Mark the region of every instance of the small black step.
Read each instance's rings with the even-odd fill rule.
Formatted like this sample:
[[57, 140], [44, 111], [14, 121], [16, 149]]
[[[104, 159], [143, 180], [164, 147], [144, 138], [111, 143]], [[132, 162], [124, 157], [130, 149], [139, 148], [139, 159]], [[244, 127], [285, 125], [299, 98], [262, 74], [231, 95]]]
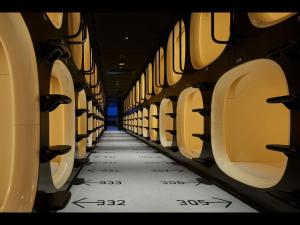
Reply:
[[83, 89], [87, 89], [89, 86], [89, 84], [84, 82], [79, 82], [75, 84], [74, 87], [75, 91], [78, 92], [82, 91]]
[[76, 109], [76, 117], [80, 117], [81, 116], [85, 113], [89, 112], [89, 110], [87, 109]]
[[173, 135], [173, 136], [176, 135], [176, 130], [164, 130], [167, 132]]
[[89, 118], [94, 117], [96, 115], [93, 113], [88, 113], [87, 116]]
[[47, 40], [46, 42], [40, 43], [39, 44], [38, 49], [39, 53], [43, 59], [44, 58], [47, 62], [53, 63], [56, 59], [63, 59], [70, 58], [71, 54], [71, 53], [65, 42], [61, 40]]
[[293, 111], [300, 110], [300, 96], [296, 95], [286, 95], [288, 96], [283, 96], [275, 97], [267, 99], [267, 103], [271, 103], [272, 104], [277, 103], [281, 103], [285, 105], [289, 110], [295, 110]]
[[288, 156], [300, 156], [300, 146], [283, 145], [275, 144], [269, 144], [265, 146], [267, 147], [266, 148], [270, 150], [281, 152], [282, 152]]
[[76, 142], [78, 142], [82, 140], [84, 138], [86, 138], [90, 135], [86, 134], [76, 134]]
[[201, 114], [203, 116], [210, 116], [210, 110], [208, 109], [201, 108], [199, 109], [193, 109], [192, 112], [197, 112]]
[[193, 137], [195, 137], [199, 138], [203, 141], [210, 142], [211, 138], [210, 135], [206, 134], [192, 134]]
[[43, 146], [41, 147], [40, 156], [40, 162], [42, 163], [47, 162], [51, 160], [56, 157], [56, 156], [61, 155], [68, 153], [71, 149], [72, 147], [68, 145], [57, 145], [55, 146]]
[[170, 116], [172, 118], [176, 118], [176, 113], [165, 113], [165, 115]]
[[54, 110], [61, 104], [68, 104], [72, 102], [72, 99], [67, 96], [63, 95], [54, 94], [50, 94], [48, 95], [44, 95], [40, 96], [40, 110], [43, 112], [50, 112]]
[[159, 128], [151, 128], [152, 130], [159, 131]]
[[157, 115], [152, 115], [153, 118], [159, 119], [159, 116]]
[[42, 191], [38, 191], [36, 194], [36, 196], [34, 206], [34, 210], [36, 210], [38, 212], [48, 212], [52, 211], [61, 210], [66, 206], [69, 201], [71, 197], [71, 192], [67, 190], [63, 191], [59, 191], [52, 193], [47, 193]]

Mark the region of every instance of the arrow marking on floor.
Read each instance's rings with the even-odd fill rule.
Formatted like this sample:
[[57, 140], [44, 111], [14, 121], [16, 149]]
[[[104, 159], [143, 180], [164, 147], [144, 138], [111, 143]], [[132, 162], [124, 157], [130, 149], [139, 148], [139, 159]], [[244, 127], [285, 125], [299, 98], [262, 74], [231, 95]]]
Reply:
[[201, 177], [195, 179], [200, 183], [195, 186], [198, 186], [199, 184], [212, 185], [214, 184], [212, 183], [208, 180], [204, 178], [199, 178]]
[[201, 184], [210, 185], [214, 185], [212, 183], [207, 180], [203, 178], [196, 178], [196, 181], [183, 182], [186, 183], [196, 183], [196, 187], [197, 186]]
[[94, 158], [116, 158], [116, 156], [94, 156]]
[[86, 198], [82, 198], [82, 199], [75, 201], [72, 203], [82, 208], [86, 208], [78, 203], [99, 203], [99, 201], [95, 202], [86, 202], [82, 201], [88, 198]]
[[202, 183], [198, 181], [188, 181], [186, 182], [182, 182], [186, 184], [189, 183], [196, 183], [196, 186], [200, 185]]
[[177, 169], [171, 170], [167, 170], [169, 169], [164, 170], [160, 170], [158, 169], [156, 170], [150, 170], [153, 172], [182, 172], [185, 170], [181, 169], [182, 170], [179, 169], [175, 170]]
[[86, 171], [93, 173], [96, 172], [120, 172], [120, 170], [114, 169], [106, 169], [100, 170], [94, 169], [90, 169]]
[[[227, 208], [233, 203], [230, 201], [214, 197], [211, 198], [215, 199], [220, 201], [215, 201], [199, 200], [194, 200], [193, 201], [196, 202], [197, 202], [197, 204], [187, 204], [187, 202], [188, 202], [193, 200], [177, 200], [177, 201], [181, 201], [181, 203], [185, 203], [185, 204], [182, 205], [199, 205], [198, 203], [199, 203], [204, 206], [207, 206], [211, 204], [226, 204], [225, 207], [226, 208]], [[181, 205], [183, 204], [179, 204]]]
[[[211, 183], [210, 183], [206, 180], [202, 178], [196, 178], [196, 180], [184, 181], [160, 181], [162, 182], [176, 182], [171, 184], [185, 184], [193, 183], [197, 184], [194, 186], [197, 186], [201, 184], [212, 185]], [[177, 171], [179, 170], [175, 170], [173, 171]], [[170, 184], [172, 183], [168, 183]]]
[[227, 208], [233, 203], [230, 201], [214, 197], [211, 197], [218, 200], [219, 200], [221, 201], [211, 202], [203, 200], [203, 204], [201, 205], [206, 205], [218, 203], [223, 203], [228, 204], [224, 207]]
[[[121, 183], [121, 181], [98, 181], [88, 180], [83, 183], [86, 184], [88, 186], [93, 186], [89, 184], [108, 184], [108, 182], [114, 182], [111, 184], [110, 185], [118, 184], [119, 186]], [[107, 183], [102, 183], [102, 182], [106, 182]]]

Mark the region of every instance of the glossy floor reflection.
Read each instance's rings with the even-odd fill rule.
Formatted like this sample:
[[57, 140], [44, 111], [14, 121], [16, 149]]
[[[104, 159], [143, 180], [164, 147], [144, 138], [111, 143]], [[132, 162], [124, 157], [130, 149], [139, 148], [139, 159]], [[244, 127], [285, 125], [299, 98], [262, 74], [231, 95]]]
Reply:
[[84, 166], [78, 176], [80, 178], [85, 178], [85, 183], [80, 185], [73, 185], [70, 190], [73, 193], [71, 199], [65, 209], [59, 212], [257, 212], [252, 208], [216, 186], [211, 184], [204, 184], [199, 176], [160, 153], [156, 150], [128, 134], [122, 131], [106, 131], [97, 147], [90, 156], [90, 160], [92, 164]]

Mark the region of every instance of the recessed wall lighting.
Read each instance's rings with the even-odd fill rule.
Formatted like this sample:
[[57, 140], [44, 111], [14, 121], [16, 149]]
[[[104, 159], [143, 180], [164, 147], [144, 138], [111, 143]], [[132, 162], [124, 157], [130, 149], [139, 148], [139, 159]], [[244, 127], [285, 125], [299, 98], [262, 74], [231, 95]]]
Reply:
[[120, 66], [124, 66], [126, 64], [124, 62], [120, 62], [119, 65]]
[[127, 36], [125, 36], [125, 40], [128, 40], [130, 38]]

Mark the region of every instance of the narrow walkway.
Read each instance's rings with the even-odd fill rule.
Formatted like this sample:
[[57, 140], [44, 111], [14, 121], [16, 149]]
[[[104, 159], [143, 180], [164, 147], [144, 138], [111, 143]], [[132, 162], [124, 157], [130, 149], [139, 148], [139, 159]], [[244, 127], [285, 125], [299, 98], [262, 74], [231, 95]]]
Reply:
[[97, 147], [90, 156], [90, 160], [92, 164], [84, 166], [78, 176], [80, 178], [85, 178], [87, 183], [71, 187], [72, 197], [65, 209], [59, 212], [254, 212], [256, 211], [231, 195], [214, 185], [200, 183], [202, 178], [175, 162], [141, 141], [122, 131], [106, 131]]

